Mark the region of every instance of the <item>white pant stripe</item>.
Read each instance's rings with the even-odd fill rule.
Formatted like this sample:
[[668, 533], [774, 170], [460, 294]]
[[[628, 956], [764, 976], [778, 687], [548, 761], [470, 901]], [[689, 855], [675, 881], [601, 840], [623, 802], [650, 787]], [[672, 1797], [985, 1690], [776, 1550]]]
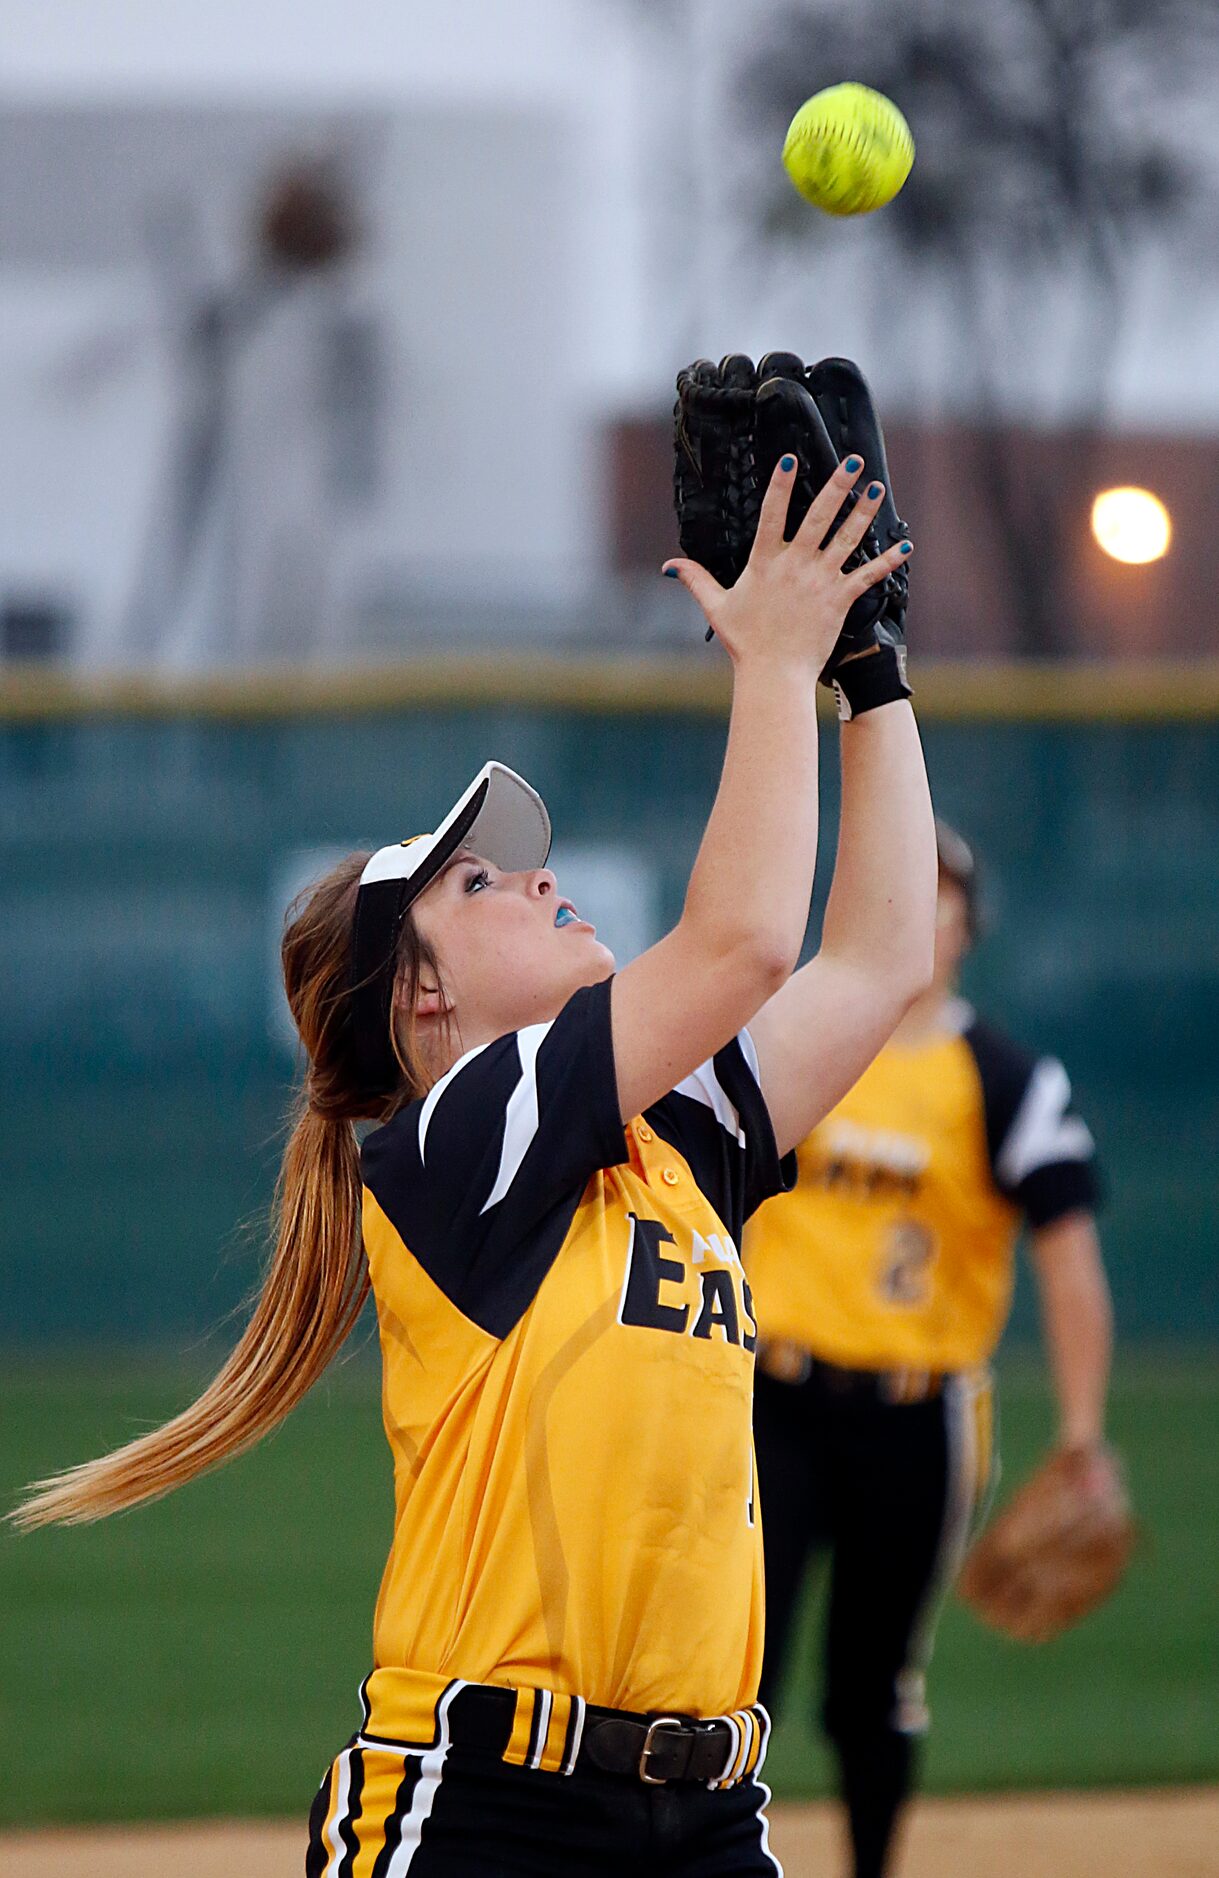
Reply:
[[719, 1776], [707, 1784], [713, 1789], [717, 1789], [727, 1784], [733, 1772], [741, 1749], [743, 1732], [739, 1721], [735, 1715], [728, 1714], [720, 1718], [726, 1722], [729, 1730], [729, 1744], [724, 1764]]
[[753, 1720], [747, 1711], [736, 1711], [733, 1717], [740, 1732], [739, 1742], [737, 1752], [729, 1766], [727, 1784], [734, 1785], [738, 1783], [745, 1763], [752, 1738]]
[[572, 1715], [570, 1725], [570, 1735], [571, 1743], [568, 1753], [561, 1769], [562, 1775], [570, 1775], [574, 1772], [582, 1741], [586, 1711], [586, 1703], [582, 1697], [572, 1696]]
[[934, 1567], [925, 1593], [922, 1609], [913, 1631], [907, 1662], [898, 1678], [898, 1726], [903, 1707], [908, 1717], [906, 1732], [925, 1732], [928, 1723], [923, 1684], [934, 1646], [936, 1626], [945, 1595], [961, 1563], [968, 1540], [984, 1456], [979, 1455], [974, 1404], [980, 1390], [990, 1386], [988, 1375], [963, 1371], [946, 1379], [943, 1393], [947, 1455], [947, 1475], [943, 1519]]
[[322, 1878], [336, 1878], [345, 1849], [339, 1832], [347, 1817], [350, 1794], [351, 1749], [346, 1749], [338, 1756], [336, 1767], [337, 1796], [331, 1820], [325, 1831], [324, 1843], [331, 1849]]
[[458, 1679], [446, 1689], [437, 1706], [437, 1745], [421, 1755], [419, 1778], [415, 1787], [409, 1812], [403, 1822], [401, 1839], [388, 1867], [387, 1878], [405, 1878], [419, 1848], [422, 1829], [432, 1809], [450, 1744], [448, 1712], [457, 1691], [469, 1685]]
[[766, 1755], [766, 1748], [770, 1747], [770, 1716], [758, 1700], [755, 1709], [763, 1735], [763, 1743], [757, 1752], [757, 1766], [753, 1771], [753, 1783], [764, 1799], [757, 1811], [757, 1819], [763, 1830], [759, 1844], [778, 1873], [778, 1878], [783, 1878], [783, 1868], [770, 1848], [770, 1821], [766, 1815], [766, 1808], [770, 1803], [770, 1789], [763, 1780], [759, 1780]]
[[759, 1721], [761, 1740], [757, 1762], [754, 1771], [755, 1777], [760, 1774], [766, 1759], [771, 1729], [771, 1719], [768, 1711], [761, 1703], [757, 1703], [754, 1708]]
[[536, 1720], [537, 1740], [534, 1752], [527, 1764], [532, 1770], [540, 1770], [542, 1759], [545, 1753], [553, 1702], [552, 1691], [541, 1689], [536, 1692], [535, 1699], [538, 1705], [538, 1710]]

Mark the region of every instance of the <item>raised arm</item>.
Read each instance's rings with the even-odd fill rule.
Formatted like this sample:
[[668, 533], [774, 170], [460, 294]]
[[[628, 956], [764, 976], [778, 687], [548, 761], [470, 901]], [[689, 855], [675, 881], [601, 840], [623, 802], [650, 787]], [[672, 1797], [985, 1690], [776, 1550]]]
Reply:
[[732, 715], [719, 790], [690, 880], [682, 917], [673, 931], [619, 974], [613, 986], [613, 1030], [621, 1114], [627, 1120], [665, 1094], [745, 1025], [793, 971], [806, 925], [817, 845], [817, 767], [816, 682], [852, 603], [899, 561], [901, 546], [847, 575], [841, 571], [876, 511], [880, 496], [865, 494], [825, 547], [821, 540], [862, 466], [849, 458], [822, 491], [792, 542], [782, 540], [795, 459], [783, 458], [766, 496], [749, 565], [731, 590], [722, 588], [707, 572], [688, 560], [669, 564], [699, 603], [735, 666]]
[[910, 703], [898, 699], [841, 725], [842, 803], [836, 864], [818, 954], [773, 995], [749, 1026], [759, 1055], [762, 1085], [781, 1153], [796, 1146], [853, 1085], [930, 979], [933, 957], [937, 868], [933, 817], [919, 735]]

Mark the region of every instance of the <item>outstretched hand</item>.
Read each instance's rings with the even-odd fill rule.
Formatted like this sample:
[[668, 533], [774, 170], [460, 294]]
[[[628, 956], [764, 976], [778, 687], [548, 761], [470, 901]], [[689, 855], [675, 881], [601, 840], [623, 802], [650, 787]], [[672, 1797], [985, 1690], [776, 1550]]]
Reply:
[[682, 580], [734, 661], [757, 656], [809, 664], [815, 677], [830, 656], [849, 608], [870, 588], [884, 579], [912, 550], [908, 540], [846, 572], [845, 565], [857, 551], [885, 493], [882, 484], [870, 483], [835, 528], [835, 518], [864, 470], [859, 457], [848, 457], [821, 489], [791, 542], [785, 541], [784, 531], [797, 469], [795, 456], [781, 457], [764, 496], [752, 552], [741, 577], [728, 589], [695, 561], [678, 557], [664, 564], [664, 573]]

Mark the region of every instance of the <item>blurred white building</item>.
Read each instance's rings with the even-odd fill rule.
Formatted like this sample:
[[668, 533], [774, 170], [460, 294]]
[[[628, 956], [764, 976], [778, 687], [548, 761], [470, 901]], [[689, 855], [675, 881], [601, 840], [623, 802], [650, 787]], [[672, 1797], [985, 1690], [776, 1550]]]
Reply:
[[[603, 434], [616, 414], [665, 409], [675, 366], [697, 353], [784, 346], [863, 357], [887, 408], [943, 416], [960, 395], [951, 311], [895, 277], [881, 218], [838, 230], [819, 264], [761, 269], [732, 216], [726, 69], [755, 24], [764, 0], [241, 0], [4, 0], [0, 25], [0, 618], [65, 614], [67, 656], [89, 666], [159, 663], [171, 669], [459, 643], [515, 631], [591, 643], [632, 636], [621, 609], [641, 602], [611, 585]], [[1116, 423], [1213, 428], [1219, 419], [1219, 374], [1196, 369], [1213, 351], [1213, 304], [1190, 269], [1149, 251], [1129, 267], [1130, 312], [1112, 397]], [[289, 291], [251, 294], [251, 219], [260, 188], [286, 158], [332, 155], [356, 192], [367, 239], [356, 260]], [[1012, 405], [1035, 422], [1053, 422], [1064, 364], [1052, 295], [1011, 348]]]
[[[646, 288], [665, 126], [653, 95], [662, 84], [667, 10], [589, 0], [469, 0], [462, 8], [381, 0], [187, 0], [168, 9], [149, 0], [11, 0], [0, 15], [0, 597], [21, 603], [60, 600], [73, 615], [72, 656], [92, 665], [158, 661], [174, 667], [396, 644], [406, 606], [416, 638], [449, 638], [486, 609], [528, 611], [536, 629], [579, 633], [605, 558], [597, 440], [606, 413], [655, 393], [654, 362], [672, 352]], [[357, 191], [367, 241], [355, 262], [240, 313], [256, 193], [284, 158], [334, 153]], [[220, 358], [198, 332], [227, 309], [238, 311]]]

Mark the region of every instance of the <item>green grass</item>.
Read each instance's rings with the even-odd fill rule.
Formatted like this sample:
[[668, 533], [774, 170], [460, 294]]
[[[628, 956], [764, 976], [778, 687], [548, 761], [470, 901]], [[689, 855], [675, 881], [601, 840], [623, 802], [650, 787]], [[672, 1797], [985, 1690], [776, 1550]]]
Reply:
[[[0, 1733], [9, 1775], [0, 1798], [0, 1823], [225, 1815], [304, 1815], [318, 1778], [356, 1721], [355, 1688], [368, 1667], [372, 1609], [391, 1524], [390, 1476], [372, 1372], [362, 1361], [336, 1373], [265, 1448], [157, 1506], [92, 1529], [0, 1537]], [[1125, 1451], [1148, 1542], [1124, 1589], [1107, 1609], [1056, 1645], [1032, 1651], [1000, 1643], [951, 1606], [943, 1622], [930, 1686], [935, 1717], [926, 1773], [934, 1790], [1174, 1782], [1214, 1778], [1219, 1767], [1219, 1654], [1213, 1617], [1219, 1466], [1219, 1364], [1199, 1358], [1126, 1361], [1114, 1386], [1113, 1433]], [[0, 1499], [31, 1476], [93, 1453], [173, 1411], [190, 1390], [178, 1375], [117, 1358], [109, 1367], [11, 1366], [0, 1388]], [[826, 1766], [810, 1727], [814, 1608], [809, 1607], [800, 1657], [768, 1765], [778, 1794], [824, 1792]], [[1037, 1370], [1009, 1363], [1003, 1387], [1003, 1446], [1009, 1483], [1030, 1464], [1050, 1426]]]

